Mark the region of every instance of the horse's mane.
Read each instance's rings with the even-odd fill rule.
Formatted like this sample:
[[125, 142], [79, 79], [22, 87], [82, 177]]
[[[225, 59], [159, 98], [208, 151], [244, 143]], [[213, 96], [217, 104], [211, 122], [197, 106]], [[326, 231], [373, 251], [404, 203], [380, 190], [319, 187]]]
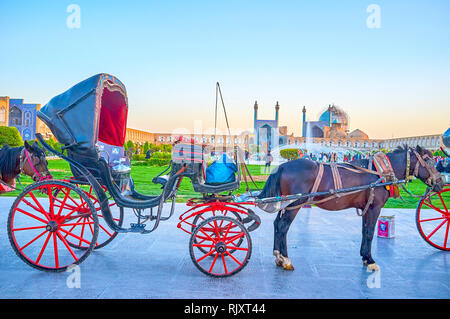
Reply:
[[0, 150], [0, 173], [3, 178], [13, 178], [15, 175], [15, 171], [17, 163], [17, 158], [23, 147], [19, 147], [11, 148], [6, 145], [4, 145]]
[[406, 144], [402, 145], [401, 145], [397, 147], [394, 151], [390, 152], [391, 153], [403, 153], [409, 150], [409, 146]]

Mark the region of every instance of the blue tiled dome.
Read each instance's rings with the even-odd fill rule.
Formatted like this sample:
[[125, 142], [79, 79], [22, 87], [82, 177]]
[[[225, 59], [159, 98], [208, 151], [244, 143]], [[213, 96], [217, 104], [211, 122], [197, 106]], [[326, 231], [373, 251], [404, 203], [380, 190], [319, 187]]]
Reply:
[[323, 121], [329, 123], [330, 119], [330, 113], [327, 109], [319, 118], [319, 121]]
[[348, 122], [348, 118], [345, 112], [341, 109], [340, 108], [333, 105], [331, 108], [331, 113], [329, 108], [321, 114], [319, 118], [319, 121], [324, 121], [322, 122], [330, 123], [330, 116], [331, 118], [331, 123], [340, 123], [346, 126]]

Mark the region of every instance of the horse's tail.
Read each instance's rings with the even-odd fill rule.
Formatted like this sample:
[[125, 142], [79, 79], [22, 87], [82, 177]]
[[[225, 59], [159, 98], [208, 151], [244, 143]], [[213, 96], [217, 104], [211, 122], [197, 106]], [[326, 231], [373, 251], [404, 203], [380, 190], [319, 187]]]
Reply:
[[280, 187], [280, 183], [282, 171], [282, 166], [279, 166], [276, 170], [276, 172], [271, 174], [270, 175], [267, 180], [263, 189], [259, 195], [258, 194], [258, 198], [275, 197], [280, 195], [281, 193]]

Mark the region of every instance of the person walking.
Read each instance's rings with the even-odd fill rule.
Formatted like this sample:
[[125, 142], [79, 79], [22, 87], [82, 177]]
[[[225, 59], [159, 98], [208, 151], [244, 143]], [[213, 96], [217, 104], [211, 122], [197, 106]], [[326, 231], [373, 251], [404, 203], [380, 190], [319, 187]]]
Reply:
[[267, 172], [267, 168], [269, 173], [270, 173], [270, 169], [271, 163], [273, 160], [273, 158], [270, 152], [269, 150], [264, 159], [265, 161], [265, 173]]

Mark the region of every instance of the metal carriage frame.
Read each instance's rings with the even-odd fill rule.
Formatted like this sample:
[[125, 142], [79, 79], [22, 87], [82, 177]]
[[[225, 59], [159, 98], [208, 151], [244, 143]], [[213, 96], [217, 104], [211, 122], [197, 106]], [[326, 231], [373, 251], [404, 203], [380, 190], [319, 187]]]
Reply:
[[[44, 148], [69, 163], [82, 179], [47, 180], [29, 186], [12, 206], [10, 216], [17, 216], [17, 211], [25, 212], [19, 205], [29, 193], [37, 205], [39, 201], [33, 191], [45, 192], [49, 197], [49, 207], [46, 220], [39, 219], [42, 223], [47, 222], [46, 229], [49, 233], [37, 259], [30, 258], [22, 252], [30, 242], [20, 246], [14, 234], [13, 218], [9, 224], [10, 240], [16, 253], [29, 265], [40, 270], [56, 272], [66, 270], [74, 264], [79, 264], [85, 260], [91, 251], [105, 246], [119, 234], [131, 232], [145, 234], [155, 231], [161, 222], [173, 217], [178, 189], [183, 178], [187, 177], [191, 179], [196, 190], [202, 190], [203, 197], [193, 198], [188, 201], [189, 210], [181, 215], [177, 227], [191, 235], [189, 244], [191, 258], [197, 268], [205, 274], [217, 277], [227, 277], [241, 271], [249, 261], [252, 247], [249, 232], [255, 230], [260, 224], [260, 219], [254, 212], [241, 204], [233, 203], [231, 195], [218, 195], [225, 191], [234, 191], [240, 184], [240, 171], [235, 182], [219, 185], [208, 185], [199, 183], [198, 174], [189, 163], [172, 163], [158, 176], [171, 169], [170, 175], [162, 187], [161, 196], [150, 196], [138, 193], [133, 187], [132, 178], [125, 191], [119, 188], [105, 159], [99, 157], [97, 164], [100, 175], [96, 176], [87, 168], [72, 158], [54, 149], [38, 133], [37, 138]], [[129, 228], [123, 227], [124, 209], [133, 209], [137, 217], [137, 223], [132, 223]], [[52, 217], [50, 211], [59, 210], [59, 214], [65, 206], [77, 213], [67, 220]], [[42, 263], [42, 253], [49, 248], [48, 242], [53, 238], [54, 255], [50, 257], [47, 264]], [[70, 264], [62, 264], [60, 250], [65, 248], [73, 258]], [[165, 202], [171, 202], [169, 214], [163, 217], [163, 210]], [[117, 206], [120, 211], [120, 217], [113, 217], [111, 206]], [[98, 243], [98, 237], [102, 230], [107, 233], [106, 240]], [[71, 198], [70, 191], [84, 203], [77, 208], [77, 199]], [[150, 229], [146, 229], [146, 220], [153, 223]], [[82, 185], [87, 185], [89, 190], [81, 189]], [[144, 210], [150, 210], [150, 214], [144, 215]], [[80, 251], [80, 256], [74, 252], [74, 248]], [[39, 206], [40, 213], [47, 209]], [[74, 222], [73, 216], [82, 219]], [[85, 238], [82, 234], [88, 234], [90, 238]], [[68, 232], [64, 226], [71, 226]], [[75, 234], [75, 229], [83, 229]], [[250, 227], [244, 226], [250, 222]]]

